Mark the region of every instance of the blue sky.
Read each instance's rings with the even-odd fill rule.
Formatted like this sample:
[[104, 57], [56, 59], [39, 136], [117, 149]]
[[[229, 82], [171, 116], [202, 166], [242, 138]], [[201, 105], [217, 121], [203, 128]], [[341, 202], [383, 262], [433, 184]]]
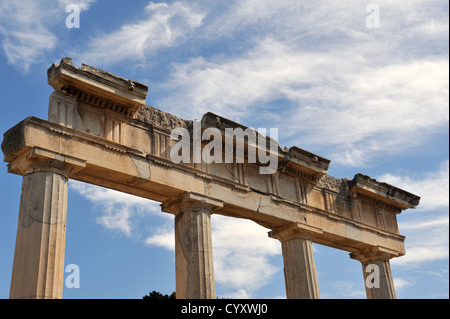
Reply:
[[[46, 69], [66, 55], [78, 66], [85, 63], [149, 85], [148, 104], [186, 119], [195, 119], [210, 111], [252, 127], [278, 128], [280, 145], [301, 147], [331, 160], [329, 175], [351, 178], [360, 172], [422, 196], [420, 207], [398, 215], [400, 233], [406, 236], [406, 255], [391, 261], [398, 298], [449, 298], [449, 55], [449, 15], [448, 0], [301, 1], [297, 0], [175, 1], [162, 2], [113, 0], [0, 0], [0, 132], [4, 132], [28, 116], [47, 118], [48, 98], [53, 89], [47, 84]], [[70, 181], [65, 264], [77, 264], [80, 269], [80, 288], [64, 289], [64, 298], [139, 298], [153, 290], [170, 294], [175, 288], [173, 217], [160, 212], [159, 203], [72, 181]], [[267, 237], [267, 230], [251, 222], [212, 215], [216, 290], [219, 297], [258, 298], [285, 298], [281, 244]], [[321, 298], [365, 298], [361, 265], [345, 252], [314, 244], [314, 250]], [[5, 162], [0, 170], [1, 217], [0, 230], [0, 298], [8, 298], [22, 177], [8, 174]], [[66, 28], [66, 6], [72, 3], [80, 6], [80, 28]], [[365, 21], [372, 12], [365, 12], [370, 3], [379, 8], [380, 28], [368, 28]]]

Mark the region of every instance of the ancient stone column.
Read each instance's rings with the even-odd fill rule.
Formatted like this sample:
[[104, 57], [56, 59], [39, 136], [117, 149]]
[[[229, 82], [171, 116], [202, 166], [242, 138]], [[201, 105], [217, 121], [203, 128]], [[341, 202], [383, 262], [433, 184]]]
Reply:
[[282, 250], [284, 265], [284, 269], [286, 289], [287, 299], [319, 299], [320, 296], [315, 264], [313, 253], [312, 238], [315, 232], [319, 232], [321, 230], [304, 225], [294, 223], [275, 230], [269, 233], [270, 237], [280, 240], [282, 244]]
[[23, 180], [19, 216], [10, 292], [10, 298], [31, 298], [44, 299], [62, 298], [62, 294], [64, 274], [64, 261], [68, 183], [68, 179], [64, 170], [53, 167], [49, 167], [35, 170], [24, 176]]
[[178, 299], [215, 299], [215, 289], [211, 226], [211, 216], [213, 209], [224, 206], [222, 202], [205, 196], [193, 193], [186, 193], [176, 199], [165, 203], [162, 206], [163, 211], [175, 214], [175, 252], [176, 274], [176, 295]]
[[350, 257], [360, 261], [362, 265], [366, 294], [368, 299], [396, 299], [395, 286], [394, 288], [393, 278], [390, 266], [390, 258], [393, 258], [389, 254], [378, 252], [370, 252], [368, 253], [354, 253], [350, 254]]

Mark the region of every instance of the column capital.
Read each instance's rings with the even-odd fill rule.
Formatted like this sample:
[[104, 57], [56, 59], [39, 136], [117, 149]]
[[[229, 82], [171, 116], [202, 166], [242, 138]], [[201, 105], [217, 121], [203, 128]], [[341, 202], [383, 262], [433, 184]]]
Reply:
[[59, 174], [67, 178], [86, 167], [86, 161], [72, 156], [56, 153], [42, 148], [34, 147], [21, 154], [8, 165], [8, 171], [25, 176], [32, 173], [41, 172], [51, 172]]
[[400, 256], [399, 252], [380, 246], [376, 246], [369, 250], [363, 250], [350, 253], [350, 258], [357, 260], [364, 264], [369, 263], [374, 261], [387, 260]]
[[215, 298], [215, 290], [212, 239], [211, 230], [211, 214], [213, 210], [222, 207], [224, 202], [199, 194], [187, 192], [170, 201], [166, 202], [161, 205], [163, 211], [171, 213], [175, 215], [175, 253], [176, 275], [176, 288], [177, 298], [186, 299], [211, 299]]
[[288, 240], [297, 238], [297, 239], [301, 238], [312, 239], [318, 235], [320, 235], [323, 233], [322, 229], [312, 226], [300, 223], [291, 223], [271, 231], [268, 234], [269, 237], [277, 239], [283, 242]]
[[392, 273], [390, 267], [390, 259], [399, 255], [398, 252], [379, 246], [377, 246], [370, 250], [359, 252], [354, 252], [350, 254], [350, 257], [360, 261], [362, 266], [364, 280], [365, 284], [366, 294], [368, 299], [395, 299], [396, 295], [395, 290]]
[[163, 212], [170, 213], [176, 215], [181, 212], [187, 209], [206, 209], [212, 212], [223, 207], [223, 201], [204, 195], [196, 193], [190, 192], [186, 192], [175, 198], [169, 200], [165, 202], [160, 205]]

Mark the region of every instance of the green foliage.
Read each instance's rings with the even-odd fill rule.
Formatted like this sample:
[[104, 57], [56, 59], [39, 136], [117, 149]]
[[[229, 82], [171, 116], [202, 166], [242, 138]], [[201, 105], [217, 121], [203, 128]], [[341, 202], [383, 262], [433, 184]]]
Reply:
[[143, 296], [143, 299], [176, 299], [176, 292], [174, 291], [170, 296], [166, 294], [164, 295], [156, 291], [152, 291], [147, 295]]

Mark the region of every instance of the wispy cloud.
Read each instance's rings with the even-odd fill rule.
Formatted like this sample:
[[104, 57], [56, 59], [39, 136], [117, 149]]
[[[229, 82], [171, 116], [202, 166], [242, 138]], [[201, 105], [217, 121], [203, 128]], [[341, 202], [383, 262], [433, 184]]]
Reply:
[[8, 63], [25, 72], [27, 72], [31, 64], [43, 57], [44, 54], [55, 47], [57, 37], [48, 29], [45, 21], [48, 16], [48, 12], [44, 9], [35, 1], [27, 0], [23, 1], [5, 0], [0, 3], [0, 34], [2, 37], [2, 47], [7, 59]]
[[449, 253], [449, 217], [448, 213], [449, 205], [449, 160], [441, 163], [439, 168], [435, 171], [424, 173], [419, 176], [415, 175], [410, 176], [406, 174], [401, 175], [385, 174], [379, 177], [379, 179], [408, 190], [421, 196], [421, 202], [417, 209], [417, 212], [409, 211], [405, 217], [399, 216], [399, 226], [400, 232], [406, 236], [406, 255], [392, 260], [393, 265], [412, 267], [438, 260], [448, 259]]
[[103, 226], [107, 229], [130, 237], [134, 236], [138, 237], [142, 229], [138, 229], [138, 224], [140, 220], [146, 216], [152, 216], [167, 217], [167, 214], [162, 213], [160, 209], [159, 204], [153, 201], [116, 191], [111, 189], [106, 189], [101, 187], [70, 180], [70, 189], [81, 195], [96, 205], [100, 207], [99, 213], [95, 219], [97, 223]]
[[394, 286], [397, 292], [402, 289], [406, 287], [412, 286], [416, 283], [411, 280], [412, 279], [406, 279], [398, 277], [394, 277]]
[[141, 63], [146, 61], [147, 57], [151, 56], [157, 51], [163, 48], [171, 47], [185, 40], [185, 37], [202, 24], [204, 14], [193, 9], [186, 2], [175, 2], [171, 4], [150, 2], [144, 9], [144, 13], [145, 17], [139, 21], [123, 25], [119, 30], [99, 35], [93, 38], [88, 46], [80, 53], [74, 53], [88, 63], [93, 64], [109, 65], [126, 60]]
[[[334, 162], [346, 165], [359, 166], [367, 164], [381, 152], [395, 154], [424, 142], [435, 134], [446, 130], [448, 119], [448, 60], [441, 58], [423, 61], [419, 60], [405, 61], [401, 63], [370, 66], [364, 61], [365, 57], [345, 47], [339, 52], [324, 53], [303, 51], [267, 37], [251, 51], [243, 56], [207, 60], [203, 58], [197, 58], [185, 64], [178, 65], [165, 89], [174, 93], [158, 100], [158, 104], [165, 106], [171, 111], [189, 118], [199, 118], [208, 111], [213, 111], [238, 121], [270, 121], [270, 126], [282, 128], [279, 132], [281, 138], [295, 145], [319, 145], [323, 148], [328, 147], [328, 155]], [[186, 109], [185, 105], [193, 106]]]
[[94, 3], [98, 0], [58, 0], [59, 4], [59, 6], [65, 8], [69, 5], [73, 4], [77, 5], [80, 9], [80, 11], [87, 11], [93, 3]]
[[214, 21], [200, 29], [204, 38], [213, 43], [229, 48], [233, 45], [240, 49], [225, 55], [221, 52], [207, 56], [201, 56], [176, 64], [166, 82], [158, 85], [165, 96], [157, 99], [155, 105], [188, 118], [200, 118], [206, 111], [212, 111], [249, 125], [263, 122], [280, 129], [279, 135], [287, 144], [326, 149], [326, 156], [338, 164], [361, 167], [372, 163], [380, 154], [394, 156], [431, 139], [436, 134], [447, 130], [449, 115], [448, 67], [448, 17], [445, 13], [445, 5], [437, 1], [426, 2], [420, 1], [378, 2], [381, 12], [382, 29], [368, 29], [365, 24], [367, 4], [356, 1], [345, 2], [321, 1], [311, 4], [295, 1], [272, 2], [248, 0], [234, 2], [221, 15], [216, 12]]
[[266, 285], [269, 281], [280, 269], [270, 261], [270, 257], [281, 254], [281, 244], [276, 240], [269, 238], [267, 234], [268, 230], [249, 220], [242, 220], [215, 215], [213, 215], [212, 223], [213, 227], [212, 234], [213, 238], [215, 275], [216, 282], [222, 286], [224, 290], [224, 297], [237, 298], [252, 298], [257, 290]]
[[172, 251], [175, 251], [175, 237], [174, 228], [172, 227], [160, 227], [156, 230], [155, 230], [153, 234], [147, 237], [144, 241], [145, 245], [159, 247]]
[[411, 192], [421, 196], [421, 201], [418, 210], [423, 211], [431, 211], [442, 208], [448, 208], [449, 204], [449, 160], [440, 163], [439, 168], [435, 171], [423, 173], [418, 176], [417, 174], [411, 174], [407, 173], [402, 175], [398, 175], [390, 173], [382, 174], [378, 179], [386, 182], [401, 188], [407, 189]]
[[361, 290], [361, 282], [356, 283], [356, 282], [350, 280], [344, 281], [337, 281], [333, 282], [330, 286], [329, 291], [321, 294], [321, 299], [361, 299], [366, 298], [366, 293], [363, 287]]
[[61, 0], [57, 1], [45, 0], [38, 1], [28, 0], [19, 1], [9, 0], [2, 0], [0, 3], [0, 38], [3, 51], [9, 64], [22, 72], [27, 73], [31, 65], [42, 62], [46, 55], [54, 50], [57, 45], [58, 37], [56, 33], [53, 29], [54, 25], [58, 22], [64, 23], [62, 19], [66, 16], [65, 9], [67, 4], [71, 3], [79, 5], [81, 11], [86, 11], [95, 0]]

